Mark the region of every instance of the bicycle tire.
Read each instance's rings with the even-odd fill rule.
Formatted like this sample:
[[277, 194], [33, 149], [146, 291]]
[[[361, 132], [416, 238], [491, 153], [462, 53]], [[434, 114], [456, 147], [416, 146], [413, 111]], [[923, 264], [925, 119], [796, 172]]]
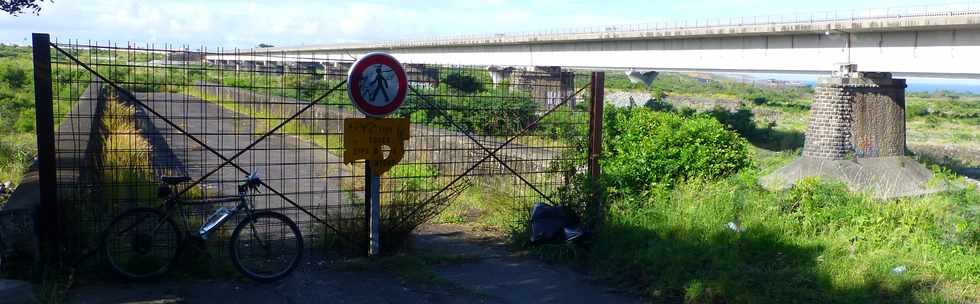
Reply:
[[[145, 280], [157, 277], [169, 271], [176, 260], [180, 249], [181, 241], [180, 230], [172, 218], [166, 217], [164, 213], [157, 209], [149, 208], [135, 208], [126, 211], [113, 219], [113, 220], [103, 233], [101, 248], [105, 257], [114, 273], [130, 280]], [[153, 244], [159, 241], [166, 242], [172, 242], [171, 246], [165, 246], [158, 257], [147, 256], [148, 251], [154, 251], [158, 244]], [[132, 261], [128, 261], [116, 254], [126, 250], [134, 251], [139, 255]], [[138, 232], [137, 226], [144, 229], [155, 229], [152, 233]], [[133, 265], [148, 269], [144, 272], [137, 271]], [[118, 238], [124, 234], [129, 234], [126, 238]], [[125, 230], [118, 234], [113, 232], [118, 230]], [[120, 226], [132, 222], [132, 224], [125, 227]], [[162, 226], [155, 227], [160, 224], [163, 219]], [[136, 230], [136, 233], [128, 233]], [[121, 241], [118, 245], [115, 241]]]
[[[301, 261], [304, 249], [302, 234], [294, 221], [279, 213], [268, 211], [256, 212], [239, 222], [232, 235], [229, 244], [229, 253], [235, 267], [243, 274], [253, 280], [260, 282], [271, 282], [276, 281], [290, 274]], [[252, 252], [246, 252], [242, 249], [249, 249], [254, 252], [256, 247], [251, 240], [245, 243], [242, 239], [243, 231], [251, 234], [250, 236], [256, 238], [266, 253], [265, 260], [275, 259], [282, 260], [282, 256], [271, 252], [273, 241], [281, 244], [284, 249], [291, 244], [295, 250], [295, 256], [282, 268], [278, 267], [273, 271], [267, 273], [258, 271], [249, 263], [243, 263], [243, 256]], [[269, 243], [263, 245], [261, 238], [257, 238], [258, 230], [266, 230], [263, 232], [272, 232], [272, 227], [264, 224], [256, 229], [252, 229], [255, 223], [259, 223], [262, 219], [274, 222], [281, 222], [294, 236], [291, 243], [288, 237], [281, 237], [276, 240], [272, 240], [267, 237]], [[280, 229], [283, 233], [287, 231]]]

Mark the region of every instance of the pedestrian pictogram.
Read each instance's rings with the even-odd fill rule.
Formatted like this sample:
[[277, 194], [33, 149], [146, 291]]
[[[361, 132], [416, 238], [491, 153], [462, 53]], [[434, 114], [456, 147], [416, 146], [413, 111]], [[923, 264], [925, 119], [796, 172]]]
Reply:
[[348, 77], [348, 93], [354, 105], [362, 113], [370, 117], [383, 117], [395, 111], [404, 101], [408, 87], [407, 76], [401, 64], [393, 57], [384, 53], [371, 53], [362, 57], [351, 67]]

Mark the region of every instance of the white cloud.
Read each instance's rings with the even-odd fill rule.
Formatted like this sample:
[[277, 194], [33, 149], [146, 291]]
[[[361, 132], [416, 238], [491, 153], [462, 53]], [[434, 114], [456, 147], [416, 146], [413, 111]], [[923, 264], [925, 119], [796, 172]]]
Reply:
[[[704, 0], [695, 0], [702, 9], [695, 10], [683, 3], [657, 3], [646, 0], [635, 0], [610, 2], [545, 0], [537, 1], [482, 0], [468, 1], [435, 0], [431, 1], [407, 0], [387, 0], [314, 2], [298, 0], [264, 1], [203, 1], [165, 0], [147, 1], [125, 0], [58, 0], [42, 3], [41, 16], [25, 15], [14, 17], [0, 14], [0, 42], [22, 42], [33, 32], [48, 32], [60, 39], [131, 41], [141, 45], [145, 43], [237, 47], [251, 47], [259, 43], [290, 45], [394, 40], [449, 35], [534, 31], [656, 21], [706, 16], [728, 16], [745, 13], [735, 8], [742, 7], [754, 14], [765, 14], [759, 8], [767, 5], [746, 7], [728, 0], [718, 3], [708, 3]], [[746, 0], [756, 3], [768, 2], [775, 7], [779, 0]], [[831, 3], [851, 0], [825, 0]], [[833, 6], [829, 3], [820, 7]]]

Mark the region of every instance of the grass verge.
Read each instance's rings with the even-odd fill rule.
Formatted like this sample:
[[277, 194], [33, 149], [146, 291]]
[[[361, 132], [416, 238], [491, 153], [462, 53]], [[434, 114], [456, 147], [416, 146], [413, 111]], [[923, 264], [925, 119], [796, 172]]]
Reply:
[[608, 209], [604, 223], [586, 248], [561, 245], [538, 248], [539, 255], [587, 266], [597, 276], [620, 287], [643, 295], [653, 302], [683, 303], [785, 303], [789, 302], [888, 303], [976, 303], [980, 300], [980, 213], [980, 194], [975, 187], [941, 194], [879, 202], [864, 194], [848, 192], [842, 184], [808, 179], [787, 192], [767, 192], [755, 183], [758, 177], [790, 160], [794, 154], [771, 154], [758, 162], [763, 169], [748, 169], [716, 181], [692, 181], [679, 183], [673, 188], [656, 188], [626, 196], [613, 194], [607, 199]]

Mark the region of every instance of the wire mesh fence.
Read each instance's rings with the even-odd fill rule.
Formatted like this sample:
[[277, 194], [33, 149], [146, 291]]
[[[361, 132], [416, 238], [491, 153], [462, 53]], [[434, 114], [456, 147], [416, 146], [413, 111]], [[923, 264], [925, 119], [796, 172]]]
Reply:
[[[361, 251], [367, 243], [364, 209], [365, 174], [362, 162], [343, 163], [343, 120], [362, 116], [348, 101], [345, 82], [352, 60], [316, 58], [312, 55], [252, 51], [233, 51], [88, 43], [52, 43], [51, 49], [50, 59], [57, 172], [57, 232], [71, 253], [80, 255], [98, 246], [99, 234], [114, 216], [134, 207], [160, 207], [160, 176], [188, 176], [193, 180], [176, 187], [187, 200], [233, 197], [247, 172], [257, 172], [265, 183], [254, 199], [256, 208], [278, 211], [298, 223], [309, 248], [346, 247]], [[585, 170], [589, 133], [589, 80], [559, 67], [493, 70], [484, 67], [405, 64], [410, 88], [405, 104], [391, 116], [408, 118], [412, 125], [403, 160], [382, 177], [382, 241], [404, 240], [415, 226], [445, 213], [463, 200], [494, 198], [515, 209], [536, 201], [556, 203], [559, 191]], [[180, 224], [194, 231], [217, 206], [206, 204], [182, 207], [189, 217]], [[235, 225], [227, 225], [214, 235], [227, 236]], [[456, 220], [468, 220], [464, 212], [457, 212]], [[209, 55], [219, 54], [223, 60], [208, 60]]]

